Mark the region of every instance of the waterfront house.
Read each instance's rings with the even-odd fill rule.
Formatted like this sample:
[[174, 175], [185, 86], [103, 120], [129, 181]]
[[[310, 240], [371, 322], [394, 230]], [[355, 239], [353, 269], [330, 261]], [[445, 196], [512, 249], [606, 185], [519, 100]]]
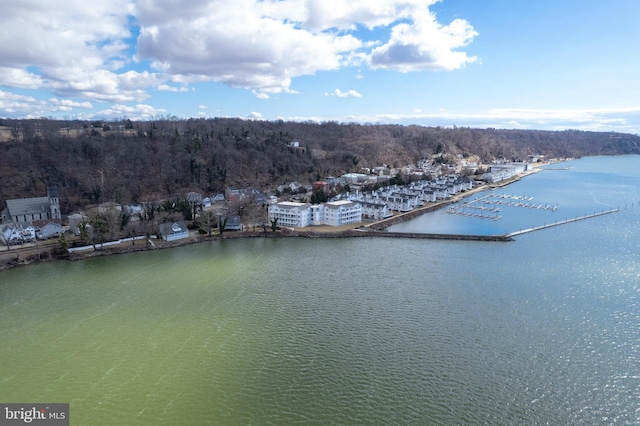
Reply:
[[159, 226], [159, 232], [162, 239], [166, 241], [173, 241], [181, 239], [188, 238], [189, 232], [187, 227], [184, 221], [179, 221], [177, 222], [172, 222], [164, 223]]
[[24, 222], [16, 223], [7, 225], [3, 225], [0, 229], [0, 240], [6, 245], [17, 245], [35, 241], [36, 237], [36, 231], [34, 227]]
[[42, 240], [59, 237], [63, 233], [62, 227], [60, 224], [53, 222], [48, 222], [41, 226], [36, 229], [36, 235], [37, 239]]
[[227, 217], [227, 220], [225, 226], [225, 230], [232, 231], [241, 231], [244, 229], [241, 220], [240, 216], [236, 215], [232, 216]]

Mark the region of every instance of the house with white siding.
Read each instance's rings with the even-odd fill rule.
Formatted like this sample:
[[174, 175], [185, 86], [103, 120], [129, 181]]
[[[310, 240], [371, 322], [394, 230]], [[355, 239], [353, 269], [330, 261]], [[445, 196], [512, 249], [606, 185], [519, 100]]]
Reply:
[[311, 204], [307, 203], [289, 202], [279, 202], [268, 207], [268, 214], [271, 221], [277, 219], [277, 224], [281, 226], [298, 227], [305, 227], [311, 225]]
[[386, 203], [379, 202], [375, 202], [357, 201], [361, 205], [362, 211], [362, 218], [364, 219], [381, 220], [393, 216]]
[[359, 203], [345, 200], [340, 200], [342, 201], [328, 202], [324, 204], [324, 225], [339, 226], [358, 223], [362, 221], [362, 209]]
[[44, 240], [59, 237], [63, 232], [62, 226], [59, 223], [49, 222], [36, 229], [36, 237], [40, 240]]
[[393, 194], [388, 196], [384, 198], [385, 202], [389, 207], [389, 209], [401, 212], [410, 212], [413, 208], [410, 198], [402, 194], [398, 193]]
[[190, 237], [189, 236], [189, 231], [184, 221], [180, 221], [176, 222], [172, 222], [164, 223], [159, 226], [159, 232], [163, 240], [168, 241], [173, 241]]
[[36, 237], [36, 229], [32, 226], [24, 222], [0, 226], [0, 239], [6, 246], [22, 244], [35, 241]]

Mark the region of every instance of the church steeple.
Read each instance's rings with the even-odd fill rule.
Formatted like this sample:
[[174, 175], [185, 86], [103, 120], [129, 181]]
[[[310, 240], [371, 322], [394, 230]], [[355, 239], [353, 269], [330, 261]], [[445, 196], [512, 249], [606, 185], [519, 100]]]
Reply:
[[48, 187], [48, 194], [50, 210], [51, 219], [61, 219], [61, 214], [60, 209], [58, 192], [56, 187]]

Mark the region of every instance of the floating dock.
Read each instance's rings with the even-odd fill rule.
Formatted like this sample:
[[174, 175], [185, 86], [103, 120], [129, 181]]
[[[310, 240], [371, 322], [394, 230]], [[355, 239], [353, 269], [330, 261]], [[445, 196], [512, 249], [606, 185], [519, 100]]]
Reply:
[[517, 231], [506, 235], [508, 237], [512, 237], [531, 232], [552, 227], [569, 223], [613, 213], [619, 212], [619, 209], [615, 209], [607, 210], [608, 211], [595, 212], [592, 214], [590, 214], [560, 221], [526, 229]]

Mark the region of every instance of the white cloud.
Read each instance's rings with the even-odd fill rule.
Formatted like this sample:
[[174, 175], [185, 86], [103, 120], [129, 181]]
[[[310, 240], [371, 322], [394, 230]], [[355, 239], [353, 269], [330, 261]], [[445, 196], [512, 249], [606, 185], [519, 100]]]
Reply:
[[47, 86], [53, 89], [58, 96], [72, 98], [83, 98], [92, 100], [98, 102], [130, 102], [135, 101], [139, 102], [149, 97], [149, 95], [144, 89], [149, 87], [152, 83], [146, 78], [140, 78], [144, 73], [129, 72], [124, 74], [117, 74], [107, 70], [94, 70], [68, 69], [68, 74], [71, 78], [48, 81]]
[[246, 117], [249, 119], [258, 120], [262, 120], [263, 118], [262, 114], [258, 112], [252, 112]]
[[61, 100], [56, 98], [52, 98], [48, 100], [55, 108], [59, 108], [61, 110], [69, 111], [74, 108], [92, 109], [93, 105], [89, 102], [80, 102], [74, 101], [67, 99], [63, 99]]
[[[297, 93], [292, 87], [295, 78], [352, 66], [390, 69], [398, 71], [443, 70], [455, 69], [476, 60], [460, 50], [472, 41], [476, 33], [469, 23], [459, 19], [447, 24], [439, 23], [429, 9], [437, 0], [201, 0], [67, 0], [63, 7], [49, 0], [4, 0], [0, 17], [0, 85], [11, 88], [49, 90], [49, 96], [65, 99], [83, 99], [89, 102], [134, 103], [141, 105], [150, 97], [148, 91], [153, 89], [179, 93], [189, 91], [188, 85], [198, 82], [219, 82], [229, 86], [250, 89], [258, 99], [269, 99], [277, 93]], [[360, 96], [356, 91], [335, 92], [336, 96]], [[51, 106], [59, 109], [78, 108], [61, 104]], [[367, 39], [359, 37], [363, 28], [368, 28]], [[154, 70], [143, 70], [150, 65]], [[135, 66], [136, 71], [126, 69]]]
[[[218, 81], [231, 86], [255, 89], [262, 93], [271, 94], [289, 91], [292, 78], [304, 75], [311, 75], [320, 70], [336, 70], [345, 62], [347, 54], [361, 46], [361, 42], [350, 34], [315, 33], [287, 20], [278, 19], [262, 14], [270, 3], [253, 0], [226, 0], [191, 2], [189, 7], [181, 11], [176, 2], [164, 1], [164, 11], [159, 9], [157, 3], [147, 0], [138, 3], [138, 18], [142, 25], [138, 43], [138, 52], [141, 57], [151, 59], [155, 67], [186, 82], [208, 80]], [[292, 1], [284, 1], [287, 6]]]
[[[427, 8], [438, 0], [356, 0], [348, 2], [340, 0], [215, 0], [202, 0], [185, 3], [177, 0], [139, 0], [136, 5], [137, 17], [141, 25], [138, 47], [138, 56], [152, 60], [155, 68], [172, 76], [173, 81], [188, 82], [212, 80], [232, 86], [254, 89], [263, 96], [291, 91], [292, 78], [364, 63], [374, 68], [385, 68], [404, 72], [419, 70], [449, 70], [458, 68], [477, 59], [455, 50], [466, 46], [477, 34], [466, 21], [458, 19], [447, 25], [441, 25]], [[392, 29], [390, 40], [366, 41], [358, 39], [356, 28], [381, 29], [382, 38], [390, 25]]]
[[439, 0], [379, 0], [375, 1], [367, 0], [353, 0], [349, 1], [337, 0], [310, 0], [304, 3], [306, 14], [298, 11], [298, 15], [307, 27], [315, 31], [322, 31], [330, 29], [353, 30], [359, 25], [370, 29], [387, 26], [399, 20], [409, 18], [414, 15], [417, 11], [426, 9]]
[[477, 34], [471, 25], [466, 21], [459, 19], [454, 20], [448, 26], [438, 23], [434, 14], [425, 10], [417, 13], [413, 18], [413, 24], [401, 23], [396, 25], [392, 28], [390, 40], [384, 45], [374, 48], [369, 57], [369, 65], [374, 69], [384, 68], [402, 72], [421, 71], [452, 70], [460, 68], [469, 63], [477, 61], [478, 57], [466, 55], [466, 53], [454, 50], [468, 45]]
[[185, 93], [183, 92], [189, 92], [188, 88], [184, 86], [180, 87], [171, 86], [166, 84], [161, 84], [156, 88], [160, 91], [179, 92]]
[[[110, 77], [116, 84], [115, 91], [113, 85], [104, 85], [105, 75], [130, 60], [127, 56], [127, 39], [131, 37], [128, 19], [133, 10], [133, 0], [96, 0], [89, 2], [82, 0], [67, 0], [63, 7], [47, 0], [5, 0], [0, 17], [0, 53], [1, 62], [0, 83], [12, 87], [36, 88], [41, 87], [52, 89], [59, 97], [83, 97], [99, 100], [119, 99], [113, 94], [120, 91], [117, 85], [118, 77]], [[141, 98], [140, 94], [125, 94], [125, 98]], [[105, 87], [109, 92], [102, 92]]]
[[198, 108], [201, 109], [208, 109], [208, 106], [200, 104], [199, 106], [198, 104]]
[[45, 116], [48, 110], [46, 102], [38, 100], [29, 96], [20, 95], [0, 90], [0, 115], [5, 116], [19, 116], [34, 117]]
[[354, 90], [348, 90], [347, 92], [343, 92], [339, 89], [335, 89], [334, 94], [339, 97], [345, 98], [346, 97], [354, 97], [361, 98], [362, 96], [361, 94]]
[[423, 112], [415, 112], [411, 114], [397, 114], [393, 113], [366, 115], [334, 116], [327, 116], [321, 117], [315, 116], [277, 117], [283, 120], [324, 122], [329, 121], [365, 123], [398, 124], [414, 124], [430, 126], [465, 126], [479, 128], [511, 128], [557, 130], [574, 129], [588, 131], [613, 131], [640, 134], [640, 128], [637, 124], [640, 120], [640, 106], [629, 108], [593, 109], [518, 109], [498, 108], [471, 114], [467, 113], [459, 113], [442, 110], [433, 113]]
[[139, 104], [132, 106], [120, 104], [116, 104], [109, 108], [99, 112], [94, 116], [109, 118], [120, 118], [124, 116], [134, 120], [148, 120], [166, 113], [168, 112], [164, 109], [158, 109], [150, 105], [143, 104]]
[[269, 94], [262, 92], [254, 90], [252, 92], [256, 98], [260, 99], [265, 100], [270, 98]]
[[0, 67], [0, 85], [25, 89], [35, 89], [41, 87], [43, 83], [41, 77], [23, 69], [4, 67]]

